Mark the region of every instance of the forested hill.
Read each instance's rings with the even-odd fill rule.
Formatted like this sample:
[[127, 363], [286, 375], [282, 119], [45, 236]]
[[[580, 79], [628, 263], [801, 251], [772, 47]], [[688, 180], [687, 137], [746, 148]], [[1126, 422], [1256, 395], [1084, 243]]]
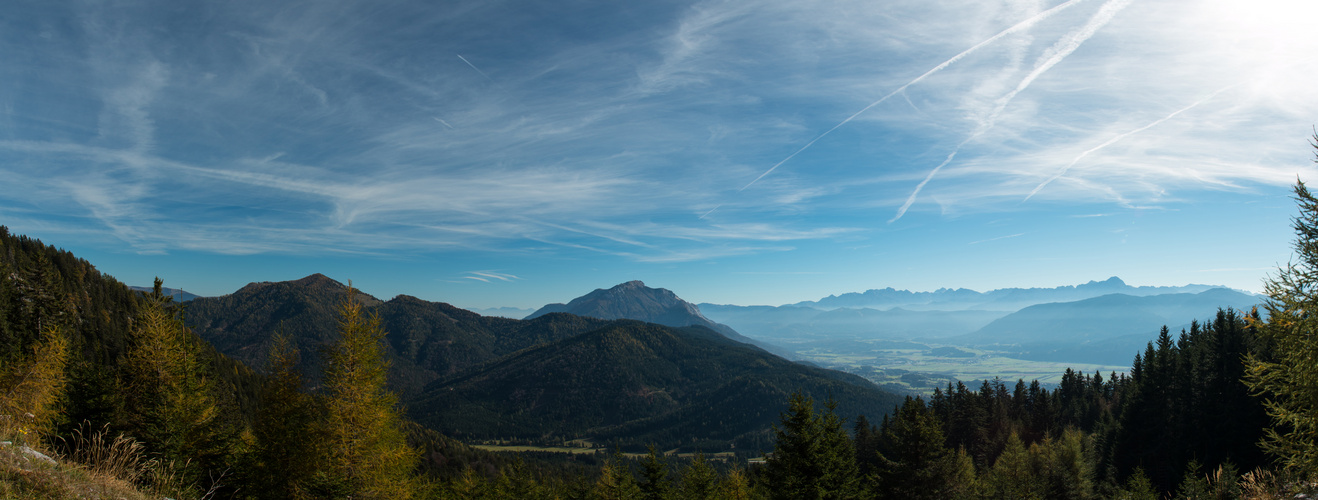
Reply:
[[[419, 391], [426, 383], [530, 346], [582, 333], [606, 323], [601, 320], [558, 314], [531, 321], [482, 316], [444, 303], [429, 302], [403, 294], [386, 302], [357, 291], [357, 297], [369, 314], [378, 314], [388, 334], [385, 338], [391, 359], [390, 385], [405, 398]], [[299, 280], [249, 284], [231, 295], [196, 299], [188, 303], [187, 322], [197, 333], [221, 351], [256, 367], [262, 367], [275, 333], [282, 331], [302, 353], [298, 366], [303, 373], [319, 374], [320, 358], [317, 354], [322, 346], [333, 338], [338, 327], [338, 305], [346, 295], [346, 286], [319, 273]]]
[[770, 425], [776, 422], [788, 396], [797, 390], [822, 400], [832, 395], [842, 415], [885, 415], [901, 400], [857, 376], [798, 364], [728, 339], [704, 327], [677, 328], [620, 319], [591, 332], [532, 348], [502, 359], [490, 365], [433, 383], [411, 405], [410, 414], [421, 423], [464, 437], [491, 438], [501, 437], [561, 439], [582, 436], [641, 449], [652, 442], [665, 449], [679, 446], [702, 450], [765, 449], [772, 447]]
[[647, 287], [643, 282], [634, 280], [606, 289], [598, 289], [570, 301], [566, 304], [558, 303], [545, 305], [525, 319], [532, 319], [554, 312], [562, 312], [576, 315], [609, 320], [628, 319], [674, 327], [701, 326], [719, 333], [735, 341], [755, 345], [780, 356], [791, 358], [793, 353], [784, 348], [746, 337], [729, 326], [712, 321], [702, 314], [698, 306], [682, 299], [668, 289]]
[[[145, 304], [142, 295], [69, 252], [25, 236], [11, 235], [6, 226], [0, 226], [0, 368], [29, 352], [44, 328], [57, 327], [69, 341], [68, 382], [60, 427], [66, 431], [84, 420], [122, 425], [132, 417], [124, 413], [124, 392], [117, 375], [130, 347], [131, 332]], [[203, 372], [218, 383], [215, 390], [226, 395], [224, 400], [243, 409], [234, 415], [244, 415], [255, 403], [258, 380], [253, 371], [194, 339]]]

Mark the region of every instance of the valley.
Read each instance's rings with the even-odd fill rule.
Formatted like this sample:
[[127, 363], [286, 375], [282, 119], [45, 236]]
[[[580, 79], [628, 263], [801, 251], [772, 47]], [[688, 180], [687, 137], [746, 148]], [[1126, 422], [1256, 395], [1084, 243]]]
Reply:
[[1063, 372], [1068, 368], [1088, 373], [1101, 372], [1106, 375], [1112, 372], [1123, 373], [1129, 370], [1129, 365], [1111, 365], [1054, 361], [1034, 361], [1010, 357], [1010, 352], [930, 343], [926, 345], [908, 341], [867, 341], [853, 340], [812, 344], [783, 344], [795, 352], [799, 359], [825, 367], [857, 374], [887, 390], [902, 393], [929, 395], [937, 388], [945, 389], [949, 383], [954, 385], [959, 381], [977, 385], [977, 381], [998, 379], [1011, 383], [1017, 380], [1037, 380], [1045, 386], [1052, 387], [1061, 381]]

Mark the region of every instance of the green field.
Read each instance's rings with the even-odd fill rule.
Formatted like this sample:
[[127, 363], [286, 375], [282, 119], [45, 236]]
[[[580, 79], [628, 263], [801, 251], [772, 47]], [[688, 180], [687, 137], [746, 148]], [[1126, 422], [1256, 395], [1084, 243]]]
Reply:
[[855, 348], [846, 349], [814, 347], [797, 350], [802, 359], [827, 367], [838, 369], [861, 375], [890, 390], [923, 394], [931, 393], [935, 388], [945, 388], [949, 382], [963, 381], [977, 389], [980, 380], [1000, 379], [1012, 386], [1018, 379], [1028, 382], [1036, 380], [1043, 384], [1057, 384], [1067, 368], [1091, 374], [1100, 370], [1106, 378], [1110, 372], [1125, 373], [1129, 367], [1094, 364], [1023, 360], [1007, 357], [1002, 352], [931, 344], [918, 348], [877, 348], [873, 349]]
[[[612, 453], [611, 449], [595, 447], [569, 445], [581, 442], [581, 440], [565, 443], [570, 446], [546, 446], [503, 444], [471, 444], [472, 447], [488, 451], [499, 452], [544, 452], [574, 454]], [[735, 452], [720, 452], [718, 453], [705, 453], [705, 458], [713, 460], [725, 460], [735, 457]], [[687, 458], [693, 458], [696, 453], [679, 453], [674, 449], [663, 453], [664, 456]], [[622, 455], [631, 458], [639, 458], [647, 456], [647, 453], [622, 453]]]
[[472, 447], [488, 451], [503, 452], [548, 452], [574, 454], [591, 454], [608, 451], [602, 448], [590, 448], [559, 446], [541, 446], [519, 445], [497, 445], [473, 444]]

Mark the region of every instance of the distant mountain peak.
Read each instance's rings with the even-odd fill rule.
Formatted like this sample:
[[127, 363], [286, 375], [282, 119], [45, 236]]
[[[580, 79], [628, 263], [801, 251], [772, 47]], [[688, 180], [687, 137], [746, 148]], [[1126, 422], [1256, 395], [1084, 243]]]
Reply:
[[315, 286], [322, 286], [343, 287], [345, 286], [341, 283], [320, 273], [316, 273], [291, 282], [297, 285], [310, 287]]
[[1103, 281], [1099, 281], [1091, 280], [1080, 287], [1088, 286], [1118, 287], [1126, 287], [1127, 285], [1123, 280], [1116, 276], [1113, 276]]
[[525, 318], [529, 320], [551, 313], [558, 312], [608, 320], [629, 319], [675, 327], [696, 326], [706, 327], [738, 342], [749, 343], [754, 342], [725, 325], [711, 321], [701, 313], [697, 306], [680, 298], [673, 292], [666, 289], [649, 287], [639, 280], [632, 280], [607, 289], [598, 289], [564, 304], [560, 303], [548, 304]]

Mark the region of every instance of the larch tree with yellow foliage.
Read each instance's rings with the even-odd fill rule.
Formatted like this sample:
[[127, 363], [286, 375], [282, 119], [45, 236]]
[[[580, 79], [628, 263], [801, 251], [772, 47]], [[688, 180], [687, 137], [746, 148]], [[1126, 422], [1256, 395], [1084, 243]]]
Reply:
[[42, 330], [39, 341], [33, 346], [32, 355], [27, 359], [18, 361], [2, 374], [0, 389], [0, 433], [20, 439], [24, 444], [37, 445], [45, 435], [49, 433], [58, 415], [56, 404], [66, 385], [65, 371], [68, 357], [68, 342], [58, 327], [48, 326]]
[[186, 481], [199, 481], [203, 467], [218, 461], [224, 450], [220, 449], [224, 444], [217, 421], [219, 410], [212, 388], [198, 355], [196, 341], [185, 327], [180, 312], [162, 292], [161, 280], [156, 278], [154, 292], [147, 297], [147, 303], [136, 318], [129, 349], [123, 369], [127, 418], [132, 434], [147, 444], [150, 450], [166, 463], [172, 462], [182, 469]]
[[418, 460], [417, 452], [408, 445], [402, 428], [396, 396], [385, 388], [388, 364], [382, 343], [386, 334], [378, 316], [366, 314], [356, 296], [357, 292], [350, 284], [339, 310], [339, 338], [326, 349], [323, 382], [329, 477], [327, 483], [334, 488], [333, 494], [357, 498], [381, 498], [400, 499], [412, 497], [415, 490], [412, 472]]

